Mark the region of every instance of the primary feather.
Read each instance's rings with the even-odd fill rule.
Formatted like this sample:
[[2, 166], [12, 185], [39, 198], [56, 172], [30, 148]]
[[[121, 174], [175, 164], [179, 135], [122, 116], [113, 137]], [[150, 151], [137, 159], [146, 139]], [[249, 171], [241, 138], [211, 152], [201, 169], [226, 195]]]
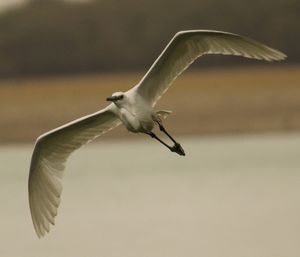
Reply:
[[29, 201], [32, 218], [35, 230], [38, 236], [43, 236], [45, 232], [49, 232], [49, 225], [55, 223], [54, 219], [57, 214], [57, 209], [59, 205], [62, 189], [61, 180], [66, 161], [70, 154], [75, 150], [104, 133], [120, 124], [120, 121], [114, 113], [108, 108], [74, 121], [47, 133], [39, 137], [36, 143], [31, 162], [29, 180]]
[[213, 54], [234, 55], [261, 60], [272, 61], [276, 61], [284, 59], [286, 55], [279, 51], [246, 37], [231, 33], [218, 31], [202, 30], [193, 30], [189, 31], [183, 31], [176, 34], [153, 64], [146, 74], [135, 88], [136, 92], [145, 98], [153, 107], [159, 99], [177, 77], [193, 62], [199, 57], [206, 54]]

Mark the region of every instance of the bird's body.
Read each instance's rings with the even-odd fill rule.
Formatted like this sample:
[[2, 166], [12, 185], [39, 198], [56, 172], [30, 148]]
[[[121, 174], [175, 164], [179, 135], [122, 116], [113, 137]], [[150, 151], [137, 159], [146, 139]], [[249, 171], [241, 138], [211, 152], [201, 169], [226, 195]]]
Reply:
[[149, 115], [140, 115], [132, 112], [132, 110], [124, 109], [126, 108], [121, 108], [118, 113], [119, 113], [119, 118], [122, 122], [124, 126], [128, 129], [128, 131], [135, 133], [147, 131], [151, 131], [153, 129], [154, 125], [154, 124]]
[[125, 127], [131, 132], [136, 133], [141, 133], [150, 132], [154, 127], [156, 114], [152, 107], [145, 101], [141, 98], [134, 96], [135, 92], [131, 91], [127, 91], [126, 93], [120, 92], [113, 94], [113, 96], [122, 95], [123, 99], [118, 101], [112, 105], [112, 110], [118, 117], [122, 122]]
[[[39, 237], [50, 231], [50, 224], [54, 224], [54, 220], [59, 206], [62, 189], [61, 180], [67, 158], [74, 151], [97, 137], [121, 124], [125, 126], [130, 132], [146, 134], [157, 140], [172, 151], [180, 155], [185, 155], [184, 151], [180, 144], [175, 141], [165, 129], [162, 124], [162, 118], [168, 115], [171, 111], [156, 111], [154, 107], [159, 99], [172, 83], [194, 60], [203, 55], [210, 54], [238, 55], [245, 57], [268, 61], [283, 60], [286, 56], [281, 52], [249, 38], [226, 32], [202, 30], [183, 31], [176, 34], [139, 83], [126, 92], [118, 92], [107, 98], [112, 103], [102, 110], [69, 123], [46, 133], [38, 138], [32, 155], [29, 178], [29, 200], [31, 213], [35, 231]], [[173, 141], [174, 145], [170, 146], [155, 135], [152, 131], [155, 125]]]

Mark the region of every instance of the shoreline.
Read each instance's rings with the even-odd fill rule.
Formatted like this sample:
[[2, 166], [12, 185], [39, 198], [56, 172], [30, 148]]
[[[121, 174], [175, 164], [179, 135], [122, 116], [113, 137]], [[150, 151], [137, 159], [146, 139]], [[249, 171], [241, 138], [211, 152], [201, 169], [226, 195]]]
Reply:
[[[187, 135], [198, 136], [230, 134], [244, 134], [275, 132], [291, 132], [300, 130], [300, 66], [275, 67], [269, 66], [258, 67], [203, 70], [186, 72], [178, 78], [158, 104], [156, 109], [163, 109], [172, 110], [173, 114], [164, 121], [166, 128], [173, 134], [177, 136]], [[136, 73], [126, 74], [120, 73], [102, 75], [45, 79], [29, 79], [10, 81], [0, 80], [0, 143], [34, 142], [38, 136], [54, 128], [85, 115], [99, 110], [106, 106], [105, 97], [117, 90], [126, 91], [139, 80], [140, 76]], [[128, 137], [128, 133], [123, 129], [118, 128], [103, 136], [103, 139]]]

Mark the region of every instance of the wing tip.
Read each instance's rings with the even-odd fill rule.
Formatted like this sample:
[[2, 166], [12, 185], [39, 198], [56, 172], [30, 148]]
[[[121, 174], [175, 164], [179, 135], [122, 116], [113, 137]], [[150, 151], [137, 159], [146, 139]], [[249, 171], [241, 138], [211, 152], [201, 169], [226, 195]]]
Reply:
[[[249, 40], [254, 41], [254, 40], [249, 38], [245, 36], [243, 36], [233, 33], [224, 31], [212, 30], [183, 30], [177, 32], [174, 37], [175, 38], [189, 34], [194, 33], [210, 33], [223, 34], [235, 36], [244, 38]], [[268, 47], [272, 52], [272, 54], [269, 58], [269, 60], [266, 59], [268, 58], [263, 58], [261, 59], [265, 59], [268, 61], [281, 61], [286, 59], [287, 57], [287, 55], [279, 50]], [[260, 42], [259, 44], [261, 44]]]
[[57, 215], [57, 209], [59, 205], [61, 198], [56, 199], [58, 200], [57, 204], [52, 211], [47, 208], [45, 210], [45, 206], [41, 205], [41, 207], [37, 201], [36, 203], [37, 200], [42, 201], [44, 201], [44, 199], [37, 199], [37, 193], [41, 193], [42, 192], [38, 192], [32, 188], [29, 188], [29, 207], [32, 221], [35, 232], [38, 238], [40, 239], [50, 232], [51, 225], [55, 226], [55, 218]]
[[[33, 222], [35, 233], [37, 235], [38, 239], [41, 239], [46, 236], [46, 234], [50, 232], [50, 227], [48, 223], [48, 226], [43, 226], [42, 223], [37, 223]], [[55, 225], [54, 223], [50, 222], [49, 222], [50, 224]]]
[[277, 49], [278, 55], [278, 56], [275, 61], [282, 61], [288, 58], [288, 56], [284, 53], [278, 50]]
[[265, 60], [270, 61], [280, 61], [285, 60], [288, 56], [283, 52], [277, 49], [269, 47], [269, 46], [259, 43], [260, 44], [261, 44], [264, 49], [265, 47], [266, 52], [267, 52], [265, 56], [264, 57]]
[[211, 33], [222, 34], [233, 35], [238, 36], [237, 34], [229, 32], [223, 31], [214, 30], [204, 29], [199, 30], [195, 29], [193, 30], [182, 30], [177, 32], [174, 37], [176, 37], [188, 34], [195, 33]]

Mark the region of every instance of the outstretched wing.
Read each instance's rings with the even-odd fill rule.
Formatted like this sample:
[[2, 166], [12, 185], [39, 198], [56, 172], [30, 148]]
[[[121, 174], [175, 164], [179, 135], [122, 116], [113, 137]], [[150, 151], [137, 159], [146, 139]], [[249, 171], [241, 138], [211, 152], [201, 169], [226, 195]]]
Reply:
[[120, 121], [112, 111], [110, 105], [106, 108], [96, 113], [81, 118], [44, 134], [38, 138], [33, 152], [30, 169], [28, 189], [29, 189], [29, 204], [34, 227], [36, 232], [39, 237], [44, 236], [45, 232], [49, 232], [50, 223], [54, 226], [54, 221], [60, 201], [62, 189], [61, 181], [66, 161], [70, 154], [78, 148], [94, 139], [104, 133], [120, 124]]
[[134, 89], [139, 94], [153, 106], [154, 106], [162, 95], [176, 78], [197, 58], [206, 54], [214, 54], [235, 55], [262, 60], [271, 61], [283, 60], [286, 56], [285, 54], [277, 50], [271, 48], [263, 44], [246, 37], [235, 34], [225, 32], [204, 30], [196, 30], [192, 31], [183, 31], [176, 34], [163, 51], [140, 82]]

